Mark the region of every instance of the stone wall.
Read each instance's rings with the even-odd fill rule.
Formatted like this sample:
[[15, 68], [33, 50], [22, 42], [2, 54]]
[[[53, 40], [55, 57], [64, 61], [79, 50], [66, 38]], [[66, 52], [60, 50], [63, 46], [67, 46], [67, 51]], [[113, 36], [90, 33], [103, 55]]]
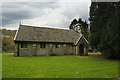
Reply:
[[[58, 46], [59, 45], [61, 46], [58, 48], [56, 48], [56, 43], [45, 43], [46, 47], [45, 45], [45, 48], [40, 48], [40, 43], [27, 43], [27, 48], [21, 48], [21, 42], [19, 42], [19, 56], [44, 56], [57, 55], [61, 56], [62, 55], [75, 55], [75, 50], [73, 45], [71, 44], [65, 44], [61, 43], [59, 44], [58, 42]], [[17, 51], [18, 41], [15, 45], [15, 49], [14, 56], [17, 56]]]
[[79, 41], [76, 47], [76, 55], [80, 55], [80, 51], [79, 48], [80, 44], [84, 44], [84, 55], [88, 55], [88, 44], [83, 37], [79, 40]]

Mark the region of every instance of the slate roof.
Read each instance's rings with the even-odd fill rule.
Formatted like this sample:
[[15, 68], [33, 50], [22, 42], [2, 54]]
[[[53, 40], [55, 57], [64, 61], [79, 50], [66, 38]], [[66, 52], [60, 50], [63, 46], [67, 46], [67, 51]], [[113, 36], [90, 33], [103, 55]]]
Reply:
[[45, 42], [58, 42], [71, 43], [75, 43], [79, 40], [82, 35], [82, 34], [76, 32], [72, 30], [59, 29], [53, 28], [40, 27], [30, 26], [24, 25], [20, 25], [20, 26], [17, 32], [16, 31], [16, 35], [14, 39], [16, 41], [30, 41]]

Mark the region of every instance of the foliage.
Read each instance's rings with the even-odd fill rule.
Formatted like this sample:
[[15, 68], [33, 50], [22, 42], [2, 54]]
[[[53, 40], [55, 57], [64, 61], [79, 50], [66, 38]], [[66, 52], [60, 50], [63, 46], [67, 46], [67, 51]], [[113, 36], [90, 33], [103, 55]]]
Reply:
[[69, 29], [74, 29], [74, 26], [79, 23], [81, 26], [81, 32], [87, 40], [88, 38], [88, 25], [87, 21], [83, 21], [80, 17], [78, 21], [76, 20], [78, 19], [74, 19], [71, 23], [69, 27]]
[[73, 29], [73, 26], [78, 23], [77, 20], [78, 19], [74, 19], [71, 23], [69, 27], [69, 29]]
[[14, 44], [14, 38], [16, 31], [17, 30], [10, 30], [2, 29], [2, 52], [14, 52], [14, 46], [15, 42]]
[[13, 39], [16, 33], [16, 30], [12, 30], [2, 29], [2, 35], [3, 35], [11, 36]]
[[14, 42], [12, 37], [8, 36], [4, 36], [3, 38], [2, 45], [2, 51], [5, 52], [13, 52], [14, 50]]
[[93, 58], [78, 58], [78, 56], [48, 56], [30, 57], [13, 57], [13, 54], [11, 53], [3, 53], [2, 56], [2, 77], [5, 78], [117, 78], [118, 76], [118, 61], [114, 61], [105, 59]]
[[120, 40], [119, 41], [120, 37], [120, 23], [119, 25], [120, 19], [120, 2], [112, 3], [113, 2], [108, 3], [98, 2], [100, 3], [94, 2], [92, 2], [90, 9], [90, 26], [91, 30], [89, 40], [90, 43], [92, 48], [97, 49], [107, 58], [118, 58], [119, 55], [118, 55], [120, 51], [119, 50], [120, 42], [119, 44]]

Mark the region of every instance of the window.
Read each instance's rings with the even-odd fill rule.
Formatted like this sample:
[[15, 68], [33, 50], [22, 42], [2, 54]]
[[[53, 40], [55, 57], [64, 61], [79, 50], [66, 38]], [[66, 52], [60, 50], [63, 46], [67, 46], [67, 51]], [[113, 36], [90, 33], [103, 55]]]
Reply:
[[63, 45], [66, 46], [66, 44]]
[[33, 48], [36, 48], [37, 47], [36, 43], [33, 43]]
[[21, 43], [21, 48], [27, 48], [27, 43]]
[[51, 43], [49, 46], [53, 46]]
[[55, 46], [56, 48], [60, 48], [60, 44], [56, 44]]
[[37, 46], [36, 43], [33, 43], [33, 47], [36, 47]]
[[40, 43], [40, 48], [46, 48], [45, 43]]

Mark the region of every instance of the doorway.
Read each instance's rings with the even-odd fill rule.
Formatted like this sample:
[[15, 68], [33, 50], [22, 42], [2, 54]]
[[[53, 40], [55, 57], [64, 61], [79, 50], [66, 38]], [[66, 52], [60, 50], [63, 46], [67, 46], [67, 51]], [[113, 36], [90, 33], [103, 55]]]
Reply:
[[79, 53], [80, 55], [84, 55], [84, 44], [80, 44], [79, 49]]
[[19, 56], [19, 44], [18, 42], [17, 49], [17, 56]]

